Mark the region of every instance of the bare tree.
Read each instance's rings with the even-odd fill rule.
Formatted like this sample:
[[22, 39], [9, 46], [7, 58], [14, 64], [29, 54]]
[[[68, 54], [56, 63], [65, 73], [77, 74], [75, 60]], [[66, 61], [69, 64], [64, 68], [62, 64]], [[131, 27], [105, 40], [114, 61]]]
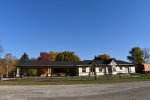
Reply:
[[4, 74], [6, 74], [6, 71], [4, 67], [5, 66], [4, 61], [5, 60], [0, 60], [0, 80], [2, 80]]
[[15, 65], [16, 63], [14, 59], [16, 58], [14, 57], [12, 57], [14, 56], [10, 53], [9, 53], [4, 56], [6, 67], [5, 65], [6, 69], [6, 77], [8, 77], [9, 73], [13, 71], [14, 69], [15, 71]]
[[143, 58], [145, 63], [146, 63], [150, 62], [150, 50], [148, 48], [144, 48], [143, 51], [144, 55]]

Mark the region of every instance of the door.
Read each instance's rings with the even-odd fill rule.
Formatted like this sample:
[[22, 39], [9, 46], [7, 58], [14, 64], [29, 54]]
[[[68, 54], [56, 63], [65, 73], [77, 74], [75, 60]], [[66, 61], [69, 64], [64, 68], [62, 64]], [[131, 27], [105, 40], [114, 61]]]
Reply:
[[108, 75], [111, 75], [112, 73], [112, 66], [108, 66]]

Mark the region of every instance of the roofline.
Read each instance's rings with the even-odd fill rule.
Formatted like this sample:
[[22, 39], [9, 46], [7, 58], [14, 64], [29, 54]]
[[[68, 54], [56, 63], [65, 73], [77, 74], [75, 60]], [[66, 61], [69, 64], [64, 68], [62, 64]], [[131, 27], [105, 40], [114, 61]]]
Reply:
[[150, 63], [141, 63], [144, 64], [150, 64]]
[[74, 65], [78, 67], [83, 66], [90, 66], [88, 65]]
[[121, 65], [136, 65], [134, 64], [118, 64]]
[[61, 66], [77, 66], [75, 65], [16, 65], [19, 67], [29, 66], [30, 67], [35, 66], [36, 67], [37, 66], [44, 67], [48, 67]]
[[[102, 63], [98, 64], [93, 60], [90, 61], [92, 62], [81, 63], [85, 61], [48, 61], [50, 62], [57, 62], [55, 63], [48, 63], [49, 62], [47, 61], [32, 61], [28, 60], [27, 62], [29, 61], [30, 62], [34, 62], [34, 63], [26, 63], [26, 61], [25, 62], [23, 61], [22, 63], [20, 62], [21, 63], [16, 66], [19, 67], [58, 67], [63, 66], [64, 68], [64, 66], [69, 67], [73, 67], [77, 66], [75, 67], [86, 66], [91, 66], [93, 64], [96, 66], [100, 67], [101, 66], [108, 66], [109, 64]], [[135, 64], [132, 64], [131, 62], [131, 64], [127, 62], [124, 62], [124, 64], [119, 64], [118, 60], [119, 61], [120, 60], [113, 59], [111, 59], [115, 61], [118, 66], [120, 65], [121, 66], [135, 66]], [[62, 63], [64, 62], [71, 62], [69, 63]], [[36, 63], [37, 62], [44, 62], [42, 63]], [[58, 62], [63, 62], [61, 63], [56, 63]], [[47, 63], [43, 63], [46, 62], [47, 62]]]

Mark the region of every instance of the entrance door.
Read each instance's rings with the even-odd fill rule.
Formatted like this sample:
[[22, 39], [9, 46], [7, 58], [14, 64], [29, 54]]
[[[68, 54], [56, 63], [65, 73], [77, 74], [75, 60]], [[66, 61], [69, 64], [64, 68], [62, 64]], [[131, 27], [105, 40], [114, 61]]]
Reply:
[[108, 66], [108, 75], [111, 75], [112, 73], [112, 66]]
[[90, 75], [93, 75], [91, 76], [95, 75], [95, 67], [92, 66], [90, 69]]

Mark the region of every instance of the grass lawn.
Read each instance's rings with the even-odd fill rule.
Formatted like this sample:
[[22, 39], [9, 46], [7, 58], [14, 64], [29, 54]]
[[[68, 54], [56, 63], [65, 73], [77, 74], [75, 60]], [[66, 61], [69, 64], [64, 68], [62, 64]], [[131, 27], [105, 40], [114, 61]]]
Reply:
[[4, 81], [2, 81], [1, 80], [0, 85], [65, 85], [82, 84], [101, 84], [118, 83], [124, 83], [131, 82], [146, 81], [150, 81], [150, 75], [146, 75], [142, 74], [144, 75], [134, 76], [123, 76], [121, 77], [117, 76], [101, 77], [97, 77], [95, 81], [95, 77], [58, 77], [42, 78], [37, 77], [27, 78], [21, 78]]

